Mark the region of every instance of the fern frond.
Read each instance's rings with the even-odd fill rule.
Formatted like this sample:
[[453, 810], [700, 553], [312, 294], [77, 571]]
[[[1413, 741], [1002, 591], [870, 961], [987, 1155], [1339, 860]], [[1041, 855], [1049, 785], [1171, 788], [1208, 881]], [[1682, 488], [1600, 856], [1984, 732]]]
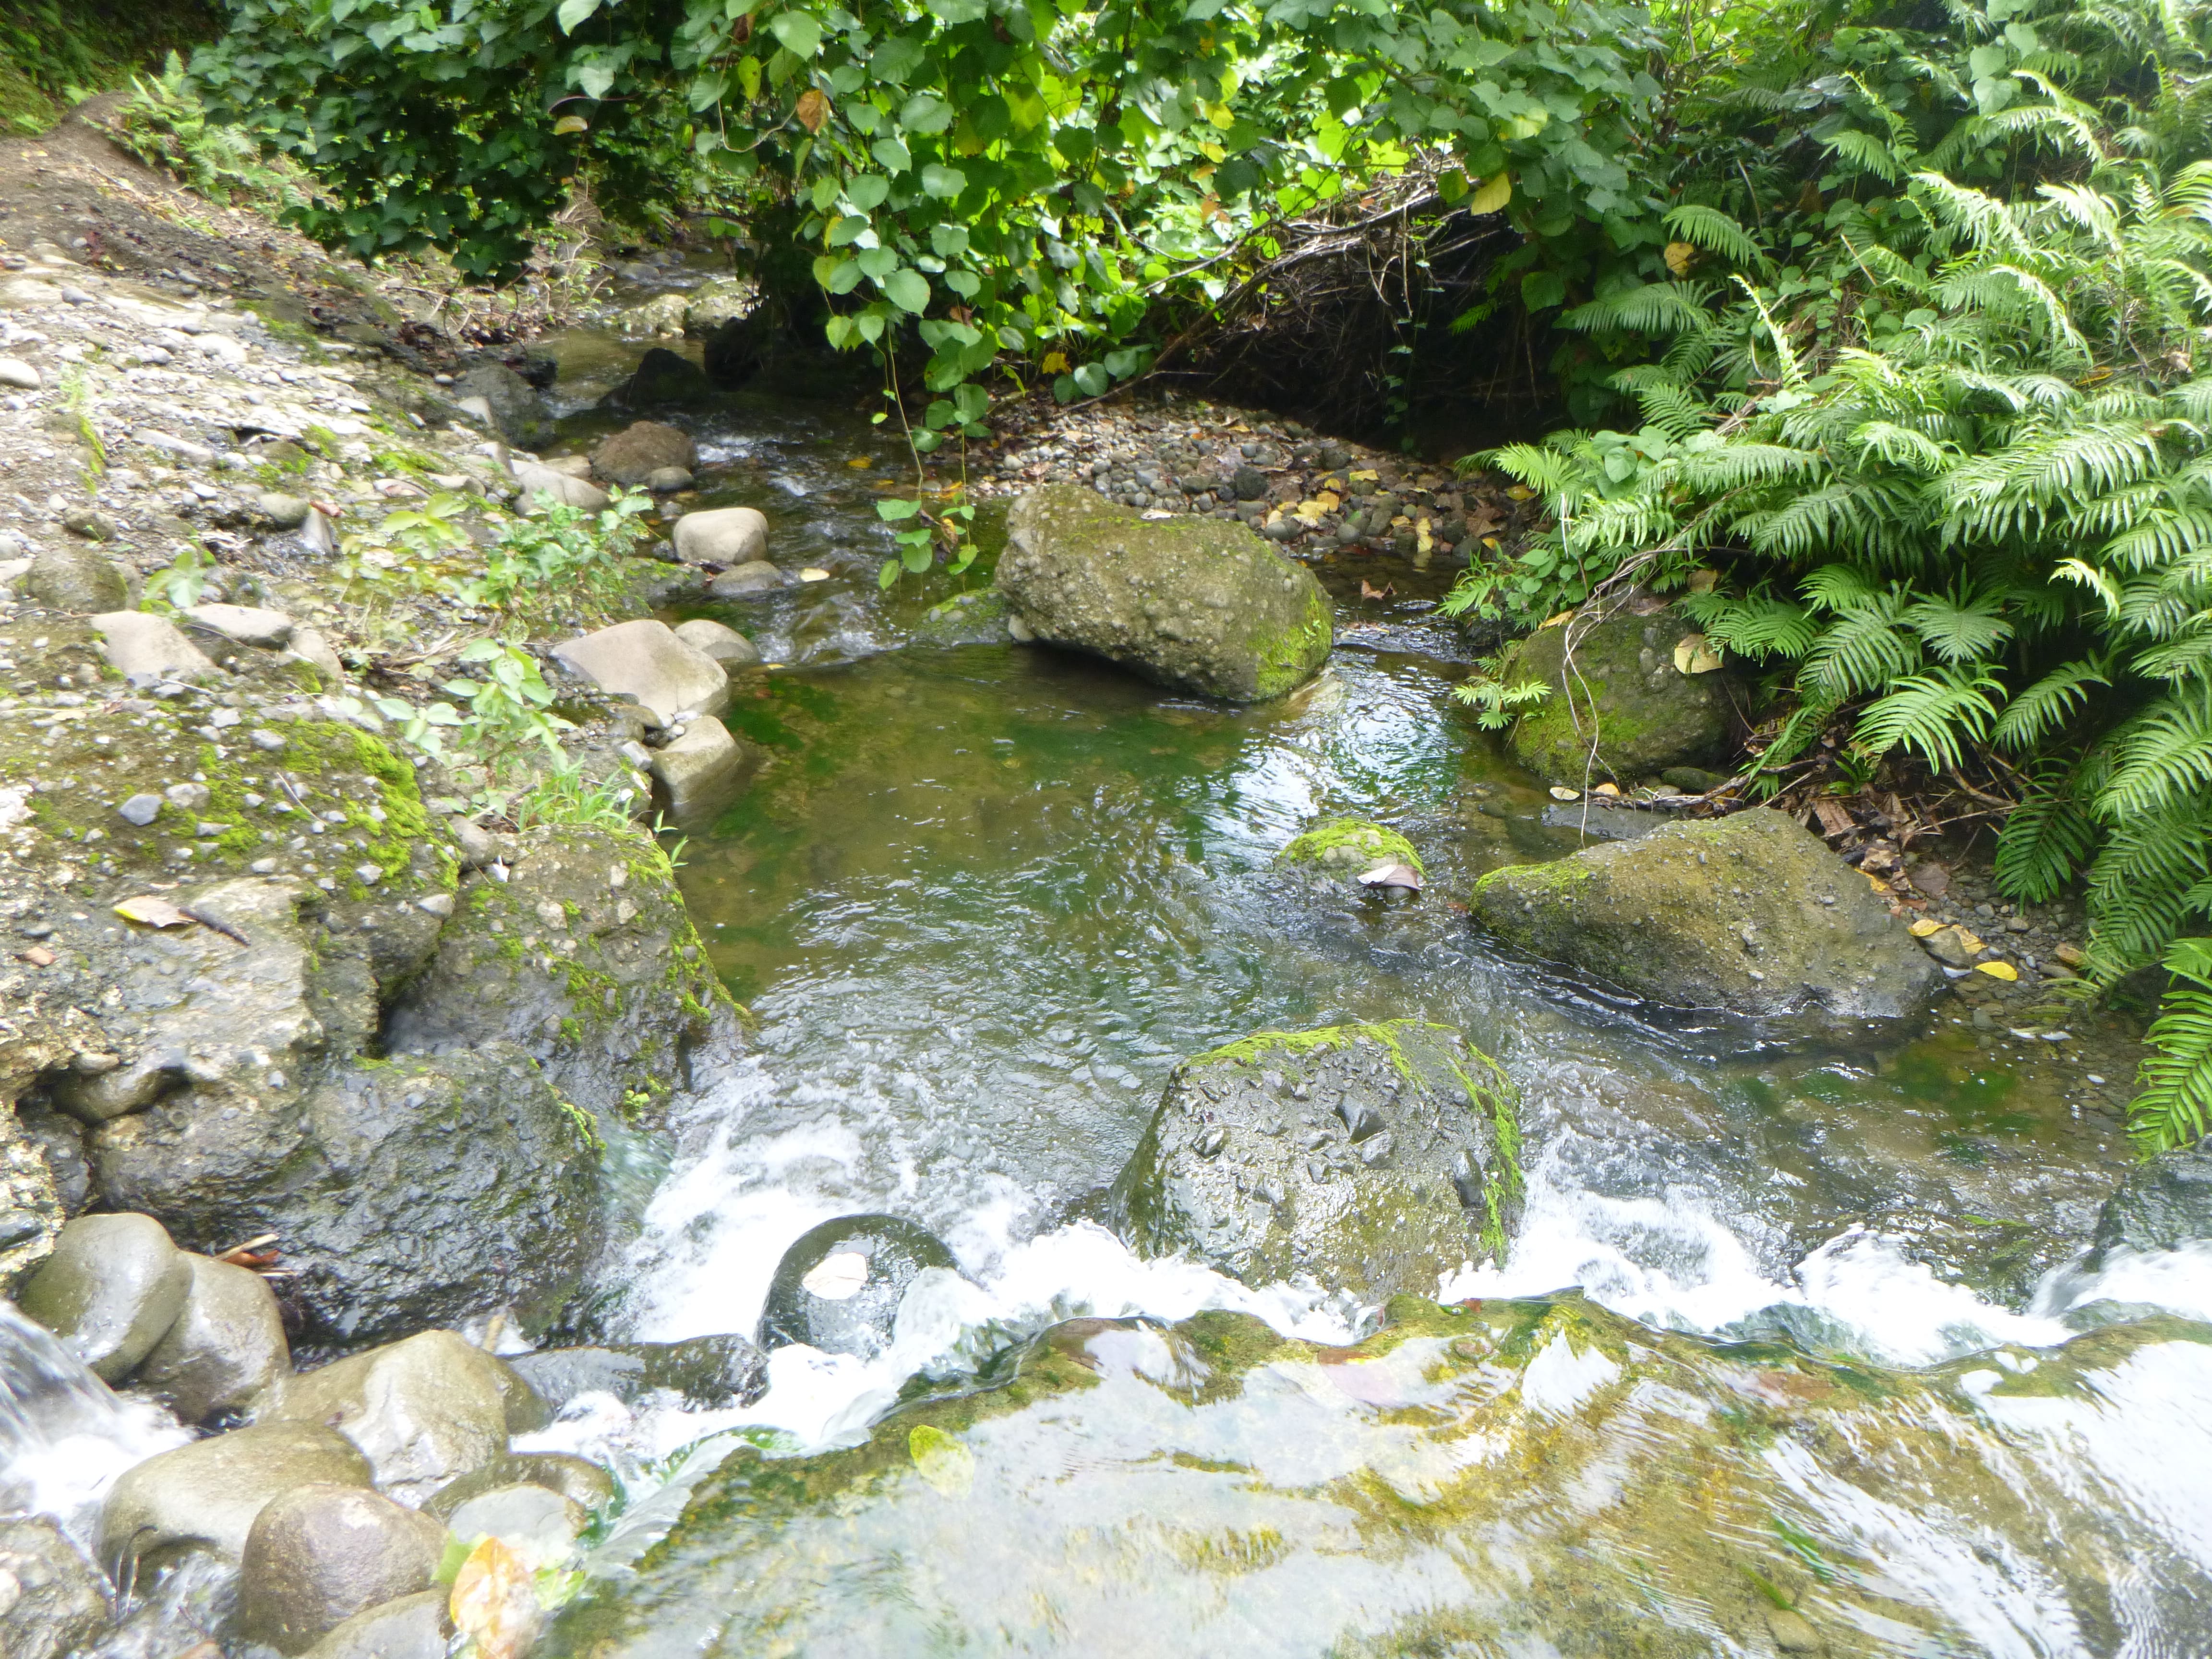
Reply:
[[2065, 766], [2055, 763], [2044, 768], [2037, 787], [2008, 817], [1998, 837], [1992, 871], [1999, 890], [2016, 902], [2046, 902], [2062, 892], [2087, 861], [2098, 842], [2098, 826], [2071, 793]]
[[1998, 615], [1999, 600], [1993, 595], [1961, 592], [1954, 595], [1923, 598], [1914, 604], [1905, 612], [1905, 623], [1914, 629], [1942, 663], [1955, 665], [1985, 656], [2014, 633], [2011, 625]]
[[1705, 303], [1712, 291], [1709, 286], [1694, 283], [1648, 283], [1597, 298], [1564, 313], [1560, 320], [1564, 326], [1583, 331], [1612, 330], [1645, 334], [1668, 334], [1703, 331], [1711, 325]]
[[1992, 740], [2000, 746], [2019, 752], [2033, 747], [2057, 731], [2087, 705], [2091, 686], [2110, 686], [2109, 665], [2099, 657], [2065, 663], [2025, 689], [2003, 709], [1992, 730]]
[[2212, 1132], [2212, 991], [2178, 988], [2166, 993], [2160, 1014], [2145, 1036], [2152, 1052], [2140, 1065], [2136, 1083], [2140, 1091], [2130, 1107], [2130, 1133], [2145, 1149], [2154, 1152], [2191, 1146]]
[[1955, 769], [1960, 762], [1962, 741], [1984, 739], [1997, 710], [1991, 694], [2002, 697], [2002, 683], [1984, 670], [1944, 667], [1925, 675], [1909, 676], [1899, 681], [1894, 690], [1867, 707], [1854, 735], [1860, 746], [1878, 755], [1900, 746], [1920, 753], [1936, 770]]
[[2208, 686], [2193, 696], [2172, 695], [2150, 706], [2115, 738], [2112, 770], [2095, 801], [2100, 815], [2115, 823], [2159, 812], [2191, 800], [2212, 801], [2212, 689]]
[[1663, 216], [1662, 223], [1680, 239], [1698, 247], [1718, 253], [1745, 266], [1765, 270], [1771, 264], [1765, 252], [1738, 222], [1717, 208], [1688, 203], [1670, 210]]

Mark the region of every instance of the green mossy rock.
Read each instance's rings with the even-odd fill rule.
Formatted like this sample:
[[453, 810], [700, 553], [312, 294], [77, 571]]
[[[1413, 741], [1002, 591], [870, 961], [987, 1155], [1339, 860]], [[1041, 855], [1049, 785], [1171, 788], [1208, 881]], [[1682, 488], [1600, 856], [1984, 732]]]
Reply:
[[1509, 685], [1540, 681], [1552, 687], [1553, 695], [1518, 718], [1509, 734], [1509, 747], [1519, 763], [1552, 781], [1579, 787], [1609, 778], [1626, 785], [1673, 767], [1704, 764], [1723, 757], [1733, 719], [1726, 672], [1685, 676], [1674, 666], [1674, 645], [1694, 628], [1668, 609], [1646, 616], [1621, 613], [1593, 624], [1586, 614], [1528, 635], [1510, 650], [1500, 675]]
[[1365, 820], [1343, 818], [1328, 821], [1296, 837], [1276, 855], [1279, 864], [1311, 866], [1338, 874], [1355, 874], [1384, 862], [1402, 862], [1425, 878], [1425, 870], [1412, 843], [1398, 832]]
[[1024, 493], [1009, 510], [1006, 547], [994, 575], [1017, 619], [1036, 640], [1103, 656], [1164, 685], [1237, 702], [1268, 701], [1292, 690], [1322, 667], [1334, 645], [1334, 612], [1325, 592], [1309, 570], [1283, 557], [1243, 525], [1193, 516], [1148, 520], [1080, 485], [1048, 485]]
[[1477, 1260], [1503, 1258], [1522, 1194], [1519, 1139], [1515, 1098], [1502, 1073], [1448, 1028], [1404, 1020], [1294, 1033], [1265, 1032], [1184, 1062], [1171, 1076], [1158, 1111], [1115, 1188], [1115, 1206], [1135, 1249], [1150, 1257], [1182, 1252], [1255, 1285], [1304, 1274], [1370, 1301], [1403, 1291], [1434, 1294], [1442, 1278]]
[[1486, 874], [1474, 888], [1472, 909], [1480, 924], [1524, 953], [1573, 969], [1647, 1001], [1681, 1008], [1723, 1010], [1752, 1017], [1802, 1016], [1836, 1022], [1905, 1018], [1922, 1014], [1945, 985], [1941, 971], [1861, 876], [1783, 813], [1759, 808], [1716, 819], [1671, 824], [1639, 839], [1592, 847], [1552, 863], [1508, 866]]

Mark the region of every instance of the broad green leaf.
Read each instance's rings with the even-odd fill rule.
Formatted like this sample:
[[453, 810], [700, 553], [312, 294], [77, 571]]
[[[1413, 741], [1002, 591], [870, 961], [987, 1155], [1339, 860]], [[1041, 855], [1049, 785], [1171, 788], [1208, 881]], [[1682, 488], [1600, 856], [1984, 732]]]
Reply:
[[556, 15], [558, 26], [564, 34], [572, 33], [577, 27], [598, 11], [602, 0], [561, 0]]
[[1473, 215], [1486, 215], [1503, 210], [1511, 199], [1513, 187], [1510, 177], [1503, 172], [1484, 180], [1465, 204], [1465, 210]]
[[947, 200], [957, 198], [967, 185], [967, 175], [959, 169], [935, 163], [924, 165], [921, 172], [921, 179], [923, 190], [928, 195]]
[[890, 179], [880, 174], [868, 173], [853, 177], [845, 183], [845, 193], [853, 204], [865, 212], [870, 212], [881, 206], [887, 198], [890, 191]]
[[804, 12], [787, 11], [778, 12], [768, 23], [769, 30], [782, 46], [798, 58], [811, 58], [818, 52], [822, 39], [822, 27], [815, 18]]
[[930, 286], [927, 278], [918, 272], [908, 268], [902, 268], [882, 280], [881, 286], [885, 296], [902, 309], [910, 313], [918, 314], [927, 308], [930, 297]]

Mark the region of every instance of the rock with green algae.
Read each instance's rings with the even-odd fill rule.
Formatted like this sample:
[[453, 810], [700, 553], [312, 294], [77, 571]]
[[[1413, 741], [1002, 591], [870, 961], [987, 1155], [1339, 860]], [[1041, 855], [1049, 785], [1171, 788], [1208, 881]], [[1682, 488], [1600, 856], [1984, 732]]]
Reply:
[[1402, 863], [1411, 867], [1417, 875], [1426, 875], [1420, 858], [1410, 842], [1394, 830], [1364, 820], [1340, 817], [1322, 823], [1295, 838], [1276, 854], [1279, 864], [1313, 866], [1334, 874], [1352, 875], [1385, 863]]
[[1471, 909], [1483, 927], [1526, 954], [1568, 967], [1650, 1002], [1678, 1008], [1717, 1009], [1756, 1018], [1796, 1018], [1833, 1025], [1920, 1016], [1944, 988], [1942, 974], [1861, 876], [1783, 813], [1757, 808], [1721, 818], [1671, 824], [1640, 839], [1593, 847], [1553, 862], [1494, 869], [1475, 885]]
[[[536, 1651], [548, 1659], [651, 1659], [678, 1653], [931, 1651], [971, 1644], [1032, 1653], [1352, 1655], [1522, 1651], [1700, 1659], [1717, 1651], [1772, 1653], [1778, 1609], [1834, 1656], [1980, 1650], [1977, 1630], [2032, 1628], [2103, 1648], [2117, 1630], [2106, 1562], [2149, 1538], [2134, 1506], [2100, 1503], [2048, 1449], [2067, 1424], [2109, 1433], [2110, 1388], [2203, 1373], [2212, 1329], [2165, 1319], [2081, 1338], [2001, 1370], [1982, 1355], [1918, 1372], [1813, 1358], [1781, 1343], [1728, 1343], [1639, 1326], [1572, 1293], [1442, 1308], [1404, 1297], [1390, 1304], [1385, 1329], [1348, 1349], [1285, 1338], [1246, 1314], [1212, 1311], [1169, 1328], [1135, 1320], [1079, 1319], [1053, 1328], [966, 1383], [901, 1406], [857, 1446], [799, 1458], [741, 1448], [699, 1485], [666, 1537], [561, 1610]], [[2193, 1569], [2153, 1544], [2159, 1595], [2186, 1621]], [[1991, 1561], [2006, 1571], [1929, 1574], [1929, 1560]], [[2040, 1586], [2033, 1613], [2017, 1596], [2023, 1580]]]
[[552, 824], [525, 831], [507, 880], [477, 876], [463, 890], [428, 967], [404, 992], [388, 1016], [387, 1042], [393, 1050], [434, 1054], [465, 1053], [490, 1041], [514, 1043], [530, 1054], [561, 1097], [595, 1116], [625, 1120], [654, 1113], [672, 1091], [687, 1086], [695, 1060], [735, 1051], [740, 1041], [735, 1011], [696, 938], [666, 857], [646, 831]]
[[1255, 1285], [1303, 1274], [1370, 1301], [1406, 1291], [1432, 1294], [1443, 1278], [1478, 1260], [1504, 1258], [1522, 1192], [1515, 1092], [1500, 1071], [1448, 1028], [1403, 1020], [1300, 1032], [1265, 1032], [1186, 1061], [1172, 1073], [1160, 1105], [1114, 1190], [1114, 1206], [1134, 1248], [1149, 1257], [1181, 1252]]
[[1283, 557], [1243, 525], [1193, 516], [1148, 520], [1081, 486], [1060, 484], [1034, 489], [1015, 501], [1007, 518], [1007, 542], [994, 575], [1016, 620], [1037, 641], [1100, 655], [1164, 685], [1241, 702], [1273, 699], [1291, 691], [1323, 665], [1334, 645], [1334, 612], [1325, 592], [1309, 570]]
[[1669, 609], [1643, 616], [1625, 610], [1600, 620], [1591, 612], [1580, 613], [1562, 625], [1539, 629], [1510, 648], [1500, 673], [1508, 685], [1538, 681], [1553, 688], [1551, 696], [1519, 715], [1508, 736], [1509, 747], [1516, 761], [1550, 781], [1581, 787], [1607, 778], [1627, 785], [1672, 768], [1705, 764], [1723, 757], [1735, 718], [1725, 671], [1687, 675], [1675, 666], [1675, 647], [1693, 628]]

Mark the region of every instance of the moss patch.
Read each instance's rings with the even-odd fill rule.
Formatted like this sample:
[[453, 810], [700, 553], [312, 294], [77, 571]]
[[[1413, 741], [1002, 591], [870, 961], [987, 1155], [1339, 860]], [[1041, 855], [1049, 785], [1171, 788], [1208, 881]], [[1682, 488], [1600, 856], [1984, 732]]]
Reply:
[[[1349, 866], [1359, 864], [1372, 865], [1391, 859], [1406, 864], [1425, 878], [1425, 872], [1417, 851], [1405, 837], [1382, 825], [1362, 819], [1341, 818], [1328, 822], [1297, 837], [1279, 853], [1278, 862]], [[1331, 857], [1341, 849], [1345, 856]]]

